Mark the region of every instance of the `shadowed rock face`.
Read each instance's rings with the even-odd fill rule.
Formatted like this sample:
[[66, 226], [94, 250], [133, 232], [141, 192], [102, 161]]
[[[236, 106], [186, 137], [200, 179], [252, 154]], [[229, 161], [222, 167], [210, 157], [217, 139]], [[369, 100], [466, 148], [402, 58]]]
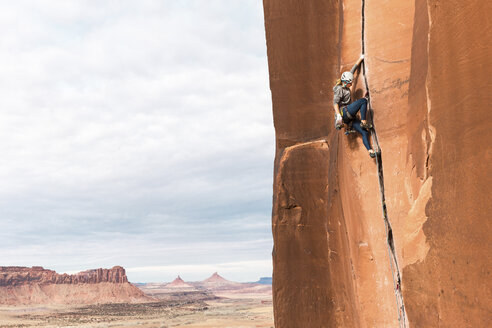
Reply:
[[128, 282], [124, 268], [116, 266], [110, 269], [102, 269], [102, 268], [80, 272], [72, 275], [64, 274], [59, 274], [52, 270], [48, 270], [41, 267], [0, 267], [0, 286], [12, 286], [25, 285], [34, 283], [43, 284], [78, 284], [85, 283], [89, 284], [94, 283], [108, 282], [113, 283], [124, 283]]
[[[492, 133], [486, 127], [486, 117], [491, 98], [487, 83], [492, 75], [492, 63], [489, 58], [491, 31], [479, 26], [489, 19], [485, 14], [492, 9], [489, 1], [464, 1], [412, 0], [374, 1], [348, 0], [343, 1], [264, 0], [265, 22], [274, 119], [277, 141], [274, 175], [274, 197], [272, 226], [274, 239], [274, 267], [273, 286], [276, 327], [485, 327], [491, 312], [491, 289], [488, 248], [491, 244], [490, 219], [492, 212], [489, 188], [492, 182], [490, 141]], [[395, 298], [395, 268], [390, 267], [387, 231], [383, 221], [377, 164], [367, 154], [360, 137], [353, 134], [347, 137], [333, 129], [332, 87], [340, 72], [351, 68], [363, 49], [366, 56], [365, 66], [355, 83], [355, 99], [360, 98], [369, 89], [374, 114], [373, 119], [384, 162], [384, 192], [387, 215], [392, 227], [391, 236], [401, 279], [406, 316], [398, 308]]]

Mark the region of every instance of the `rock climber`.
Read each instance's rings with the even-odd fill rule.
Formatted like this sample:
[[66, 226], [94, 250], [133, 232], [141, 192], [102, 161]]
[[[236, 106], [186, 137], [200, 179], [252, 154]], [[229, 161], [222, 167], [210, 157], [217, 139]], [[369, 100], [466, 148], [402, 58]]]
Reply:
[[[343, 72], [340, 79], [338, 79], [334, 88], [333, 87], [334, 97], [333, 107], [335, 111], [335, 127], [340, 130], [344, 123], [351, 127], [362, 135], [363, 142], [371, 157], [374, 158], [376, 155], [369, 142], [370, 129], [373, 127], [366, 119], [367, 109], [367, 96], [351, 103], [351, 95], [353, 88], [354, 73], [360, 64], [364, 59], [364, 55], [361, 56], [350, 71]], [[359, 120], [356, 116], [360, 110], [361, 119]]]

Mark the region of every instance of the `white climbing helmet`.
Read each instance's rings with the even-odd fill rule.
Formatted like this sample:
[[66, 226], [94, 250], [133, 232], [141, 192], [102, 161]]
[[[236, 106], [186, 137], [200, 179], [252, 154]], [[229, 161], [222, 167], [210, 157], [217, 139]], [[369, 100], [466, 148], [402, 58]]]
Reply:
[[347, 72], [343, 72], [341, 76], [341, 81], [348, 83], [352, 83], [353, 81], [354, 76], [352, 72], [346, 71]]

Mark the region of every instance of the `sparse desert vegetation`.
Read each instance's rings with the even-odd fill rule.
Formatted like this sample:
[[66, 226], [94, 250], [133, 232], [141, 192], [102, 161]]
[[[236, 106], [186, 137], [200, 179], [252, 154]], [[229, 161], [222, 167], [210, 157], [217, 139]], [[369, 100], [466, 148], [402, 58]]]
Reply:
[[124, 303], [116, 304], [107, 304], [72, 307], [67, 306], [33, 307], [0, 307], [0, 327], [4, 328], [31, 327], [115, 327], [171, 328], [172, 327], [193, 328], [260, 327], [273, 327], [273, 312], [271, 300], [258, 298], [254, 299], [234, 299], [217, 298], [209, 300], [171, 301], [162, 301], [133, 304]]

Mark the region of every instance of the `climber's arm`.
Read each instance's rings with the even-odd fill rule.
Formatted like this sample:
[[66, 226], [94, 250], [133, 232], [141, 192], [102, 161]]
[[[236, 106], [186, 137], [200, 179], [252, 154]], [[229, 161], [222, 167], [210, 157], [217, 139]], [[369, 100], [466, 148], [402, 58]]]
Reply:
[[335, 112], [335, 113], [339, 114], [339, 104], [342, 98], [342, 96], [341, 87], [338, 87], [334, 88], [333, 108]]
[[361, 56], [358, 60], [354, 65], [351, 70], [351, 73], [354, 74], [360, 64], [364, 59], [364, 55], [361, 55]]
[[337, 130], [341, 129], [341, 128], [343, 125], [343, 120], [341, 114], [340, 116], [339, 105], [338, 103], [334, 103], [333, 108], [335, 111], [335, 126]]
[[[354, 74], [358, 67], [364, 59], [364, 55], [361, 55], [359, 59], [357, 61], [352, 68], [350, 72], [353, 74]], [[352, 95], [354, 91], [354, 83], [352, 83], [349, 88], [351, 92]]]

